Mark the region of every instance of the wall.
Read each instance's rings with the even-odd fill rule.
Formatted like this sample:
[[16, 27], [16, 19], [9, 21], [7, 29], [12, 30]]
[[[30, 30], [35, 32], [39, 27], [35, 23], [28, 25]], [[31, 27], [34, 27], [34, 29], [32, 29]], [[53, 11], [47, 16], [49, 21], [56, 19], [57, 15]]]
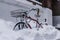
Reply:
[[53, 16], [53, 22], [54, 26], [58, 26], [56, 25], [60, 24], [60, 16]]
[[[11, 17], [10, 13], [11, 14], [10, 12], [14, 10], [22, 9], [20, 8], [22, 7], [18, 7], [6, 4], [2, 3], [0, 3], [0, 18], [4, 19], [4, 20], [16, 22], [16, 19], [12, 17]], [[45, 20], [46, 18], [47, 20], [46, 24], [47, 23], [50, 25], [52, 25], [52, 11], [50, 9], [41, 7], [42, 6], [37, 5], [32, 7], [35, 8], [39, 8], [40, 10], [40, 15], [39, 22], [45, 24]], [[35, 13], [37, 13], [32, 11], [29, 15], [30, 15], [33, 19], [35, 15], [33, 14]], [[30, 8], [31, 8], [31, 7], [30, 6]], [[25, 10], [26, 10], [26, 9], [25, 8]], [[33, 15], [34, 15], [34, 16], [33, 17]]]
[[[59, 0], [55, 0], [53, 3], [52, 7], [53, 11], [53, 16], [60, 16], [60, 0], [58, 1]], [[55, 3], [54, 4], [54, 2], [55, 2]]]
[[[23, 7], [18, 4], [21, 4], [22, 5], [21, 2], [20, 3], [14, 0], [10, 0], [8, 1], [8, 0], [0, 0], [0, 18], [8, 21], [13, 21], [13, 22], [16, 22], [16, 19], [12, 17], [12, 18], [10, 14], [11, 14], [11, 11], [21, 9], [23, 8], [23, 9], [26, 8], [26, 7]], [[1, 1], [5, 1], [4, 3], [2, 2]], [[26, 6], [26, 5], [23, 5], [23, 6]], [[27, 9], [29, 6], [27, 6]], [[26, 3], [26, 2], [24, 4]], [[15, 5], [15, 4], [17, 4]], [[21, 1], [21, 0], [20, 1]], [[23, 1], [24, 2], [24, 1]], [[9, 3], [10, 3], [10, 4]], [[22, 8], [21, 7], [22, 7]], [[25, 9], [26, 10], [26, 9]]]

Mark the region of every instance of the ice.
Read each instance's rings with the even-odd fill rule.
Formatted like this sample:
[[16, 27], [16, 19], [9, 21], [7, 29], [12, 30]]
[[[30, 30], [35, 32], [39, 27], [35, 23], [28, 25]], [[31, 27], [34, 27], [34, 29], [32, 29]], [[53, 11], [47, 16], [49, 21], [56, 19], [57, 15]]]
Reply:
[[[0, 19], [0, 40], [60, 40], [60, 32], [57, 29], [55, 29], [56, 28], [50, 25], [42, 25], [43, 26], [43, 28], [39, 28], [39, 30], [36, 29], [36, 28], [33, 28], [33, 29], [23, 29], [18, 31], [13, 31], [13, 28], [15, 24], [14, 24], [14, 22], [6, 21], [6, 20]], [[33, 22], [33, 24], [35, 23]], [[30, 25], [32, 25], [31, 23]], [[32, 22], [31, 22], [32, 23]]]

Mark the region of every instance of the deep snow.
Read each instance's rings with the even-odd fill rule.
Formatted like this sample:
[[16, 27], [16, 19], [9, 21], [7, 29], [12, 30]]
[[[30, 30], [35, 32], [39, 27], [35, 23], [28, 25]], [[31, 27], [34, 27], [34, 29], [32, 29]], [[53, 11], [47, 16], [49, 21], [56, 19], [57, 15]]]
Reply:
[[[55, 29], [56, 28], [50, 25], [42, 25], [43, 26], [43, 28], [39, 28], [38, 32], [36, 28], [33, 28], [33, 29], [23, 29], [18, 31], [13, 31], [13, 26], [15, 25], [13, 22], [7, 21], [2, 19], [0, 19], [0, 40], [55, 40], [60, 38], [60, 32], [57, 29]], [[31, 25], [33, 25], [31, 24]], [[32, 23], [32, 22], [31, 22]]]

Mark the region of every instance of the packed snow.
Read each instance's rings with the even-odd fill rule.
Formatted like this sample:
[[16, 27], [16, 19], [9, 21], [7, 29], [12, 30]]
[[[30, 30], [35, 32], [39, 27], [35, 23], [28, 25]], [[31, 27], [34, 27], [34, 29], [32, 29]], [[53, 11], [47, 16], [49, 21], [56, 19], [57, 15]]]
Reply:
[[[60, 40], [60, 32], [57, 29], [55, 29], [56, 28], [50, 25], [42, 25], [43, 26], [43, 28], [39, 28], [39, 30], [37, 30], [37, 28], [33, 28], [33, 29], [22, 29], [23, 30], [13, 31], [13, 28], [15, 24], [14, 22], [6, 21], [6, 20], [0, 19], [0, 40]], [[32, 25], [31, 23], [30, 25]], [[32, 23], [32, 22], [31, 22]], [[33, 24], [34, 24], [34, 23]]]

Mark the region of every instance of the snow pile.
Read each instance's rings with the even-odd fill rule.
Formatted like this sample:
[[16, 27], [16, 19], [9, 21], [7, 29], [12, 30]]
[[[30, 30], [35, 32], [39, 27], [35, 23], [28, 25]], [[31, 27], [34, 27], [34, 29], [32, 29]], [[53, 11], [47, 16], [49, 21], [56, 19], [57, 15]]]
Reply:
[[[13, 30], [14, 23], [9, 21], [7, 21], [0, 19], [0, 40], [55, 40], [59, 38], [60, 36], [59, 34], [60, 32], [53, 27], [54, 26], [47, 25], [43, 25], [42, 24], [43, 28], [40, 28], [38, 31], [36, 28], [30, 29], [25, 29], [17, 31], [13, 31], [12, 28]], [[32, 25], [32, 24], [31, 23], [31, 25]]]

